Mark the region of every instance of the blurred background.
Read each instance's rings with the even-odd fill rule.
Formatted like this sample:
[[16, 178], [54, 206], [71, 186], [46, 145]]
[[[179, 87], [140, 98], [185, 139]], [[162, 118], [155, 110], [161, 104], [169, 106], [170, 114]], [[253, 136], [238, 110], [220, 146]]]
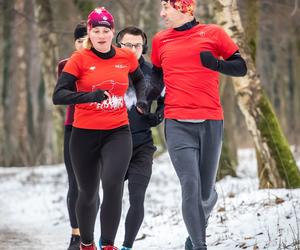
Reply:
[[[160, 16], [160, 0], [121, 0], [107, 1], [85, 0], [0, 0], [0, 162], [0, 166], [32, 166], [59, 163], [63, 162], [63, 124], [65, 107], [54, 107], [51, 98], [56, 81], [56, 67], [59, 60], [69, 57], [74, 49], [73, 32], [75, 26], [79, 21], [85, 20], [89, 12], [99, 5], [104, 6], [114, 15], [116, 24], [116, 32], [129, 25], [134, 25], [141, 28], [146, 32], [150, 49], [153, 35], [163, 28]], [[300, 47], [300, 3], [296, 0], [238, 0], [238, 9], [244, 29], [243, 38], [249, 50], [249, 56], [254, 62], [256, 73], [276, 115], [280, 126], [295, 156], [300, 154]], [[220, 92], [225, 114], [225, 137], [221, 165], [224, 172], [219, 174], [219, 178], [227, 174], [234, 175], [234, 171], [237, 164], [237, 152], [238, 148], [254, 147], [253, 138], [248, 132], [245, 120], [237, 104], [237, 99], [232, 82], [232, 78], [221, 76]], [[197, 4], [196, 16], [200, 22], [209, 23], [217, 23], [220, 1], [214, 0], [199, 0]], [[163, 125], [152, 130], [158, 147], [158, 154], [166, 150], [163, 134]]]

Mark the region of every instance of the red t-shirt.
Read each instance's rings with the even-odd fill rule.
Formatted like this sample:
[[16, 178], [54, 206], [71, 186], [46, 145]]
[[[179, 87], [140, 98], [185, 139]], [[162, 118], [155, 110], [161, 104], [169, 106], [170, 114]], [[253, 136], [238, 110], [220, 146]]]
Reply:
[[78, 78], [76, 86], [78, 92], [89, 92], [94, 91], [97, 89], [110, 91], [111, 99], [104, 100], [100, 103], [95, 102], [91, 103], [76, 104], [73, 126], [78, 128], [106, 130], [116, 128], [128, 124], [128, 117], [126, 107], [124, 100], [124, 95], [128, 87], [128, 74], [135, 71], [139, 65], [134, 53], [127, 49], [115, 48], [116, 52], [115, 56], [109, 59], [103, 59], [94, 54], [91, 50], [84, 49], [84, 50], [74, 52], [63, 69], [63, 71], [73, 75]]
[[218, 25], [211, 25], [199, 24], [188, 30], [184, 31], [177, 31], [173, 29], [164, 30], [156, 34], [153, 39], [151, 59], [154, 65], [163, 69], [164, 81], [166, 87], [165, 106], [165, 117], [172, 119], [202, 119], [223, 120], [223, 113], [219, 96], [219, 73], [203, 66], [200, 59], [200, 51], [211, 51], [215, 57], [226, 59], [232, 55], [238, 50], [237, 46], [225, 32]]

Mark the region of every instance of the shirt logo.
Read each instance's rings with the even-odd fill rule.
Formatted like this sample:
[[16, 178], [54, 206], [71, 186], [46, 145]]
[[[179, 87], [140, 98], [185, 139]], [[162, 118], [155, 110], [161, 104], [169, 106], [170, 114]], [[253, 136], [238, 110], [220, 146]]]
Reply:
[[204, 37], [206, 33], [203, 31], [202, 31], [198, 33], [201, 35], [199, 36]]
[[96, 66], [91, 66], [89, 69], [92, 71], [94, 71], [96, 68]]
[[116, 63], [115, 68], [117, 68], [122, 69], [127, 67], [127, 65], [117, 64]]

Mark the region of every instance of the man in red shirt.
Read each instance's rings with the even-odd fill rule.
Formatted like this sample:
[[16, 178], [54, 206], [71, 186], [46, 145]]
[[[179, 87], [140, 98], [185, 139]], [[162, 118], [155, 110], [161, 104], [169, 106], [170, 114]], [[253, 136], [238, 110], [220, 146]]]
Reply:
[[221, 150], [223, 131], [223, 113], [219, 95], [219, 73], [235, 76], [242, 76], [246, 74], [247, 70], [245, 62], [239, 54], [238, 47], [224, 31], [219, 26], [210, 24], [201, 24], [196, 21], [194, 16], [195, 0], [161, 0], [161, 16], [164, 20], [168, 29], [157, 33], [153, 39], [151, 57], [153, 65], [153, 83], [157, 85], [151, 94], [158, 95], [165, 85], [166, 89], [165, 102], [165, 135], [170, 157], [180, 181], [182, 192], [182, 209], [183, 217], [189, 236], [186, 241], [185, 248], [191, 250], [207, 249], [206, 242], [206, 228], [209, 216], [217, 200], [217, 194], [215, 190], [215, 181]]

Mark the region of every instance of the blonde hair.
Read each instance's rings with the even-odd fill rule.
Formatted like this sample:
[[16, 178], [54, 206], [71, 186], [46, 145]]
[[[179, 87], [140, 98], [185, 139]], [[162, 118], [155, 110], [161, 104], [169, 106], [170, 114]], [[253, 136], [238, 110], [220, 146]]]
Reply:
[[87, 49], [91, 49], [93, 47], [92, 44], [91, 40], [90, 40], [89, 36], [86, 36], [83, 42], [83, 48]]

